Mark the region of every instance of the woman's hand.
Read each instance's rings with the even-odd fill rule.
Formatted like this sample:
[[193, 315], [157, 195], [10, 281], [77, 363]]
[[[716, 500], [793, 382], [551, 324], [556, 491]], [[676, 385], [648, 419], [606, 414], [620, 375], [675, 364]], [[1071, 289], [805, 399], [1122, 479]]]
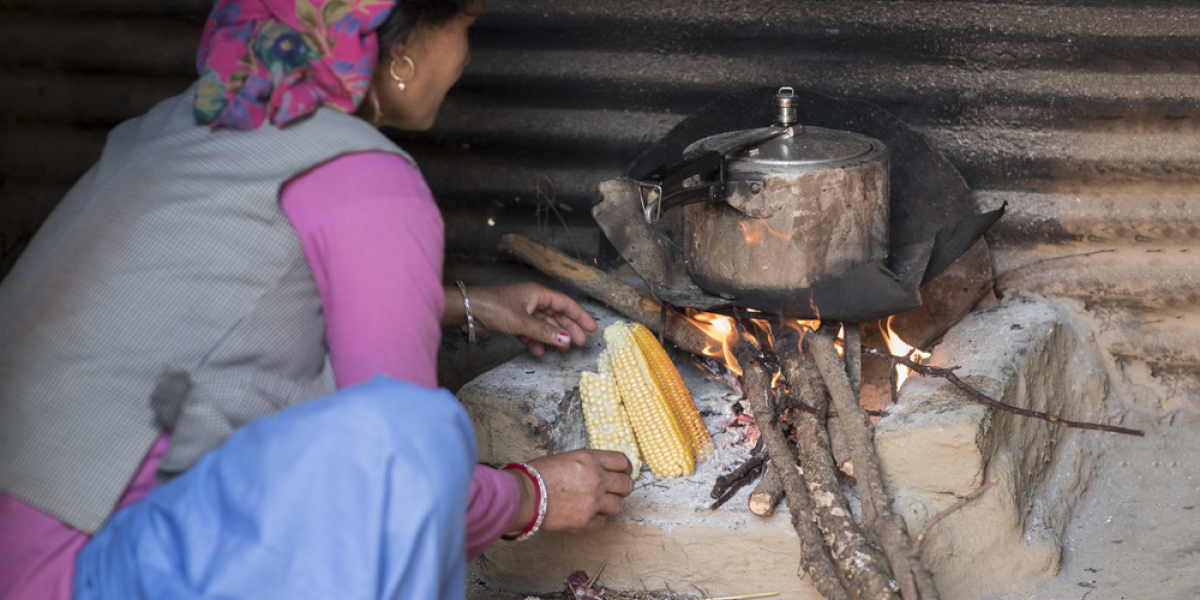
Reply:
[[[546, 344], [565, 350], [573, 343], [581, 346], [587, 342], [586, 332], [597, 330], [597, 323], [581, 306], [567, 295], [533, 282], [490, 286], [471, 286], [467, 288], [475, 323], [476, 334], [499, 332], [514, 335], [524, 343], [535, 356], [543, 356]], [[460, 328], [466, 333], [465, 314], [459, 290], [455, 287], [446, 287], [446, 312], [442, 324]]]
[[[579, 531], [598, 528], [606, 522], [607, 517], [622, 512], [624, 499], [633, 491], [632, 468], [628, 458], [622, 452], [584, 449], [535, 459], [529, 463], [543, 478], [548, 494], [547, 511], [540, 529], [546, 531]], [[517, 478], [522, 490], [521, 505], [509, 534], [517, 534], [532, 520], [536, 507], [532, 481], [523, 472], [509, 471]]]

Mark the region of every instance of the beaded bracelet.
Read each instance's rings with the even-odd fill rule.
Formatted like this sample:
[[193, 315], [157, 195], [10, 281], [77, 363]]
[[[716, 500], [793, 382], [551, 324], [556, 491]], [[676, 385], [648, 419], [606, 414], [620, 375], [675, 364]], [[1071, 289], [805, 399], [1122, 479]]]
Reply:
[[536, 508], [534, 517], [528, 525], [517, 535], [502, 535], [501, 539], [512, 541], [524, 541], [539, 531], [547, 511], [547, 500], [548, 496], [543, 478], [533, 467], [522, 463], [509, 463], [500, 468], [504, 470], [513, 469], [523, 471], [534, 483], [536, 498], [535, 497]]

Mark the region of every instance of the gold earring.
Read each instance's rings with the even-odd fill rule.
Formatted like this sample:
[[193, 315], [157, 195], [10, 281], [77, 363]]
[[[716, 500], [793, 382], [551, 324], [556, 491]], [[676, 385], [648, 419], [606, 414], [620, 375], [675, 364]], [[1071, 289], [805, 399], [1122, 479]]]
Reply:
[[406, 55], [404, 55], [400, 58], [406, 62], [409, 68], [409, 74], [403, 78], [397, 75], [395, 68], [396, 64], [395, 60], [392, 61], [389, 69], [390, 76], [397, 82], [399, 90], [403, 91], [406, 87], [406, 82], [412, 79], [415, 74], [415, 65], [412, 59]]

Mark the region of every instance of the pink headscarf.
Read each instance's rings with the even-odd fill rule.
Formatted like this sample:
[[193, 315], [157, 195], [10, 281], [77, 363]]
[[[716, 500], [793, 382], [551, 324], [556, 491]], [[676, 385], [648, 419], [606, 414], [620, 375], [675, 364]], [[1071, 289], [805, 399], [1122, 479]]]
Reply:
[[256, 129], [266, 120], [280, 127], [315, 111], [322, 105], [353, 113], [369, 89], [379, 47], [374, 30], [383, 22], [396, 0], [218, 0], [205, 25], [196, 62], [201, 78], [194, 111], [197, 122], [215, 128]]

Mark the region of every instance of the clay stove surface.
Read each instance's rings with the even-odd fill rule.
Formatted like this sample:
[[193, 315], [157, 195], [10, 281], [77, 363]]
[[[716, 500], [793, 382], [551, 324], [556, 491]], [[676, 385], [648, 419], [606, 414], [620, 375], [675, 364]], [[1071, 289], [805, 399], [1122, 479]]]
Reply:
[[[1146, 429], [1146, 438], [1087, 433], [1087, 477], [1079, 477], [1056, 539], [1062, 545], [1057, 566], [1040, 576], [1007, 578], [999, 588], [956, 593], [952, 597], [1009, 600], [1020, 598], [1081, 599], [1200, 598], [1200, 521], [1195, 517], [1200, 498], [1200, 436], [1195, 435], [1200, 416], [1187, 412], [1149, 413], [1124, 409], [1118, 392], [1104, 410], [1124, 413], [1122, 425]], [[655, 574], [659, 577], [672, 577], [671, 590], [703, 597], [703, 587], [690, 586], [684, 575], [694, 566], [715, 573], [730, 569], [730, 559], [754, 551], [767, 560], [780, 561], [793, 573], [798, 560], [794, 536], [787, 539], [788, 527], [782, 527], [781, 539], [758, 536], [749, 550], [728, 541], [756, 536], [745, 530], [745, 519], [757, 519], [744, 510], [746, 489], [715, 514], [718, 528], [726, 530], [716, 543], [706, 535], [703, 540], [683, 531], [668, 536], [692, 557], [692, 563]], [[690, 479], [662, 482], [640, 481], [642, 498], [631, 501], [646, 517], [610, 525], [607, 532], [618, 539], [630, 533], [629, 528], [648, 525], [672, 526], [672, 519], [661, 512], [673, 508], [693, 512], [706, 508], [708, 487], [717, 473], [705, 473], [718, 463], [711, 463]], [[505, 589], [485, 583], [478, 575], [487, 558], [472, 565], [468, 595], [474, 600], [506, 600], [526, 597], [532, 589]], [[606, 557], [611, 560], [612, 540], [597, 538], [592, 545], [595, 560], [571, 561], [570, 568], [594, 571]], [[550, 575], [551, 558], [563, 562], [567, 553], [551, 551], [520, 567], [528, 574]], [[602, 574], [597, 585], [621, 589]], [[1086, 377], [1105, 378], [1104, 372], [1088, 367]], [[731, 394], [714, 381], [700, 384], [717, 386], [717, 397]], [[985, 576], [991, 567], [984, 560], [974, 567]], [[660, 539], [656, 556], [669, 554], [667, 545]], [[808, 583], [793, 575], [790, 580], [806, 588]], [[547, 597], [562, 597], [559, 592], [538, 592]], [[641, 590], [648, 586], [622, 586]], [[584, 301], [589, 310], [597, 307]], [[517, 278], [531, 278], [525, 272]]]

